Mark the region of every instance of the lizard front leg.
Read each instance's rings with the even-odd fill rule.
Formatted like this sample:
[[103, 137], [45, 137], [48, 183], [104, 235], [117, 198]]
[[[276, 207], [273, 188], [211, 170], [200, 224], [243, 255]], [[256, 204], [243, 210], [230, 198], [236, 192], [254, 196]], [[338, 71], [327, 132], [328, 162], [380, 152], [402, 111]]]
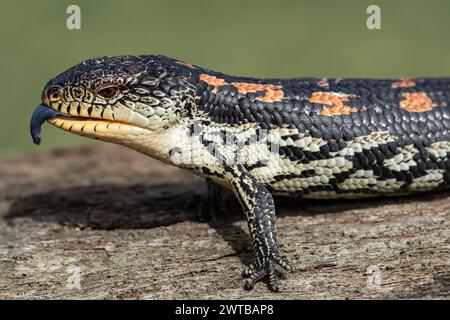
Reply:
[[252, 289], [256, 283], [262, 279], [267, 275], [269, 276], [269, 289], [276, 292], [279, 291], [278, 282], [278, 278], [275, 267], [277, 264], [289, 271], [293, 270], [286, 258], [280, 255], [277, 238], [277, 232], [275, 210], [274, 202], [272, 196], [265, 186], [257, 181], [242, 165], [238, 165], [231, 168], [226, 168], [226, 177], [230, 184], [232, 190], [239, 200], [245, 212], [251, 237], [256, 259], [244, 273], [248, 278], [245, 283], [244, 288], [248, 290]]

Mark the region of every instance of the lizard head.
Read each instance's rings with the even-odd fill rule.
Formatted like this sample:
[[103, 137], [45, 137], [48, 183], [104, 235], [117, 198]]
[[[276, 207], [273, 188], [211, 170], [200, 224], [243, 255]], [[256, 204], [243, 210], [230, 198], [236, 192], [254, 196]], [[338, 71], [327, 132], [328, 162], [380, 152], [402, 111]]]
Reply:
[[40, 128], [44, 120], [66, 131], [92, 138], [128, 145], [138, 143], [140, 136], [153, 134], [168, 128], [181, 119], [183, 115], [194, 101], [194, 94], [195, 90], [189, 82], [188, 76], [176, 71], [177, 65], [173, 63], [174, 60], [161, 56], [119, 56], [115, 57], [104, 57], [87, 60], [69, 69], [48, 82], [45, 86], [42, 93], [42, 104], [38, 106], [33, 115], [30, 127], [34, 142], [40, 143]]

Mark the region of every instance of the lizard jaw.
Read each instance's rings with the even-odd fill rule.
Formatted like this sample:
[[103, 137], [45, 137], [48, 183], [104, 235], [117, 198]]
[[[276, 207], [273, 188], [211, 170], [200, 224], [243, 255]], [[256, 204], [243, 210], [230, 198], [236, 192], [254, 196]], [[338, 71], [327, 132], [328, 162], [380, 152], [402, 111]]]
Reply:
[[91, 118], [56, 116], [56, 117], [46, 120], [51, 124], [66, 131], [79, 135], [102, 140], [119, 143], [124, 142], [132, 138], [134, 138], [150, 132], [149, 130], [132, 125], [114, 121]]
[[71, 133], [96, 139], [122, 144], [129, 142], [131, 140], [139, 140], [139, 136], [145, 136], [152, 132], [148, 129], [139, 127], [135, 125], [121, 122], [102, 119], [74, 116], [55, 110], [44, 104], [40, 104], [34, 111], [30, 124], [30, 133], [35, 144], [40, 144], [41, 138], [41, 126], [46, 121], [53, 125]]

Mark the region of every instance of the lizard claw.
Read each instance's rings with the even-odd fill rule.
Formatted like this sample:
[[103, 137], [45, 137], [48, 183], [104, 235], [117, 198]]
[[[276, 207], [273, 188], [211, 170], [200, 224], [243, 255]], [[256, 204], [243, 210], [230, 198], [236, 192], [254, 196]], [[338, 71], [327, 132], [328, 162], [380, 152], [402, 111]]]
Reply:
[[245, 290], [249, 290], [253, 289], [254, 285], [262, 279], [267, 275], [269, 276], [269, 289], [274, 292], [279, 292], [278, 277], [275, 266], [278, 264], [283, 268], [288, 271], [292, 271], [292, 268], [288, 261], [286, 257], [281, 256], [269, 257], [263, 264], [256, 261], [243, 271], [243, 276], [248, 277], [249, 278], [245, 281], [244, 288]]

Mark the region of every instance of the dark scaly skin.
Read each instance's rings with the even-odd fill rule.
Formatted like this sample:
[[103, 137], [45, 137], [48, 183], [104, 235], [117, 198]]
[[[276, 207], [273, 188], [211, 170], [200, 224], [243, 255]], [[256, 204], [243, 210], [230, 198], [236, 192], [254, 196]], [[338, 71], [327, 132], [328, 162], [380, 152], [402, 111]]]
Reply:
[[[49, 82], [44, 89], [42, 102], [60, 113], [73, 115], [65, 118], [56, 115], [48, 122], [73, 133], [124, 145], [204, 177], [232, 190], [241, 203], [246, 215], [256, 257], [255, 261], [244, 273], [248, 278], [244, 288], [251, 289], [257, 281], [268, 275], [270, 289], [275, 291], [279, 288], [275, 268], [277, 264], [288, 270], [292, 268], [279, 251], [273, 194], [319, 198], [360, 197], [403, 194], [447, 188], [450, 184], [450, 114], [448, 105], [450, 100], [450, 78], [378, 80], [358, 79], [326, 79], [302, 78], [286, 80], [233, 77], [162, 56], [124, 56], [91, 59], [70, 69]], [[174, 155], [186, 155], [186, 144], [204, 158], [213, 158], [213, 162], [201, 162], [181, 163], [174, 161]], [[230, 161], [229, 153], [237, 146], [251, 154], [240, 163]], [[236, 138], [235, 143], [227, 144], [221, 134], [230, 134]], [[253, 134], [263, 138], [260, 144], [248, 138]], [[274, 144], [278, 147], [276, 157], [267, 150]]]
[[[232, 86], [221, 86], [216, 93], [211, 92], [213, 87], [200, 80], [200, 107], [207, 112], [213, 122], [236, 124], [244, 122], [257, 122], [261, 128], [269, 130], [274, 127], [296, 128], [300, 133], [309, 133], [312, 137], [325, 140], [327, 144], [323, 145], [318, 152], [304, 152], [294, 146], [280, 148], [280, 155], [304, 163], [319, 159], [330, 159], [330, 153], [342, 150], [348, 141], [378, 131], [384, 131], [395, 137], [396, 141], [387, 143], [355, 155], [352, 160], [355, 164], [352, 170], [339, 174], [334, 174], [335, 179], [325, 186], [318, 186], [298, 191], [300, 195], [326, 190], [332, 190], [345, 194], [335, 186], [358, 169], [373, 169], [378, 175], [378, 180], [394, 178], [405, 183], [398, 193], [407, 193], [412, 191], [407, 187], [413, 179], [423, 176], [427, 170], [440, 169], [444, 170], [442, 182], [437, 188], [446, 188], [450, 182], [450, 162], [448, 158], [438, 160], [426, 151], [426, 147], [440, 141], [450, 141], [450, 112], [448, 106], [450, 99], [450, 78], [440, 78], [405, 80], [327, 79], [328, 87], [321, 86], [323, 79], [304, 78], [287, 80], [266, 80], [228, 76], [207, 70], [203, 72], [225, 80], [226, 83], [251, 83], [280, 85], [283, 95], [283, 100], [270, 102], [255, 101], [255, 96], [264, 96], [264, 92], [241, 94]], [[342, 103], [350, 107], [355, 111], [325, 115], [319, 114], [326, 107], [315, 99], [311, 102], [311, 97], [317, 92], [324, 93], [334, 92], [349, 95], [348, 100]], [[389, 170], [381, 165], [386, 158], [392, 158], [401, 149], [411, 144], [419, 151], [413, 156], [417, 165], [405, 170], [398, 171]], [[430, 99], [431, 108], [414, 106], [414, 95], [409, 109], [402, 108], [400, 103], [415, 94], [419, 94], [418, 105], [425, 99]], [[297, 177], [299, 175], [285, 175], [275, 176], [274, 180]], [[379, 194], [372, 190], [357, 190], [362, 193]], [[251, 172], [255, 165], [249, 166]]]

